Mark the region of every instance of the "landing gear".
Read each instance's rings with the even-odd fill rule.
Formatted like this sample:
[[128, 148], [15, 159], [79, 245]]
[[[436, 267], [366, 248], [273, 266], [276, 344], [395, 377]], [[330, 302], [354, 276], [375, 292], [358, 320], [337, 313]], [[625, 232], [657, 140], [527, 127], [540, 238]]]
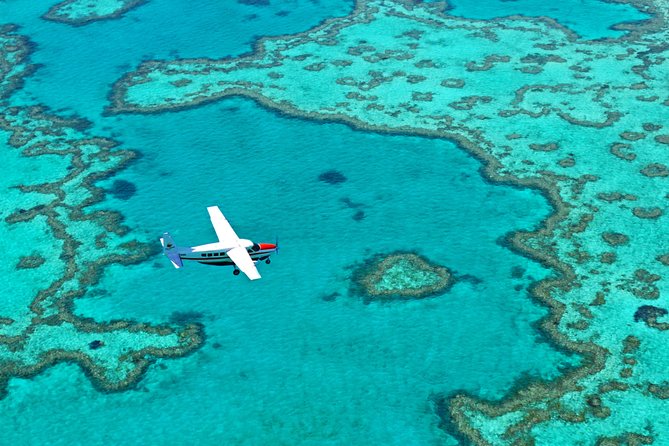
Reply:
[[266, 265], [267, 264], [270, 264], [271, 262], [271, 261], [269, 258], [265, 260]]
[[234, 269], [233, 272], [234, 275], [236, 276], [240, 274], [240, 270], [238, 269]]

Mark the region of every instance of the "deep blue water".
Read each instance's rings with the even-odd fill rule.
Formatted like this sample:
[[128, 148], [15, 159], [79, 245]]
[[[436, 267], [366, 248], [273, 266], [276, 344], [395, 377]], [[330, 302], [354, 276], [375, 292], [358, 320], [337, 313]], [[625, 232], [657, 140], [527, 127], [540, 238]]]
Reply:
[[[10, 1], [0, 4], [2, 21], [15, 22], [38, 44], [33, 60], [43, 65], [16, 96], [15, 102], [39, 103], [93, 120], [96, 133], [112, 136], [144, 156], [112, 180], [131, 181], [137, 192], [126, 201], [109, 196], [99, 207], [121, 210], [139, 238], [153, 240], [168, 229], [179, 244], [202, 243], [214, 240], [205, 207], [219, 204], [241, 236], [271, 243], [279, 234], [282, 250], [271, 266], [261, 265], [263, 280], [252, 283], [232, 276], [230, 269], [191, 266], [176, 272], [162, 256], [133, 267], [111, 267], [98, 287], [102, 294], [78, 301], [77, 313], [103, 320], [121, 317], [163, 323], [175, 312], [196, 312], [206, 327], [207, 344], [188, 358], [157, 362], [135, 390], [119, 394], [99, 394], [75, 367], [62, 364], [31, 380], [12, 379], [8, 397], [0, 402], [0, 442], [4, 444], [180, 443], [225, 444], [357, 444], [454, 442], [436, 428], [436, 418], [428, 405], [429, 394], [461, 389], [488, 398], [500, 398], [521, 374], [555, 377], [559, 367], [577, 361], [553, 350], [530, 326], [546, 312], [531, 301], [527, 293], [528, 284], [551, 273], [502, 247], [497, 241], [512, 229], [533, 229], [551, 210], [539, 193], [490, 184], [479, 175], [480, 164], [449, 141], [363, 133], [338, 124], [322, 124], [279, 116], [246, 99], [234, 98], [187, 111], [145, 116], [102, 116], [111, 83], [147, 58], [220, 57], [248, 52], [256, 36], [292, 33], [307, 29], [328, 17], [347, 14], [353, 4], [337, 1], [272, 3], [265, 7], [228, 3], [151, 1], [116, 20], [75, 28], [38, 19], [51, 3]], [[413, 249], [465, 277], [448, 294], [423, 301], [365, 305], [347, 292], [351, 266], [378, 252]], [[559, 21], [580, 16], [574, 8], [596, 7], [607, 20], [573, 22], [581, 35], [607, 35], [610, 24], [636, 17], [630, 10], [599, 2], [580, 2], [551, 11]], [[340, 170], [348, 180], [338, 186], [320, 182], [317, 176], [328, 169]], [[506, 15], [506, 3], [494, 2], [482, 9], [488, 16]], [[452, 13], [477, 16], [472, 3], [456, 2]], [[510, 276], [513, 266], [525, 269], [522, 279]], [[516, 2], [528, 15], [536, 4]], [[322, 299], [334, 291], [341, 294], [333, 303]], [[362, 209], [364, 220], [351, 218]]]

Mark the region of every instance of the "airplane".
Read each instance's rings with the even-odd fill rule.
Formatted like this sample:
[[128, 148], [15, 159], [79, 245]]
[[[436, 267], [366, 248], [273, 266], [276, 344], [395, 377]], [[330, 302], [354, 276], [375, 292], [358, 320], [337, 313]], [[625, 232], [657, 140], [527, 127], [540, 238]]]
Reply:
[[164, 233], [160, 240], [163, 247], [163, 252], [169, 259], [175, 268], [182, 268], [184, 260], [210, 265], [221, 266], [234, 266], [233, 274], [238, 276], [242, 272], [251, 280], [261, 279], [255, 263], [263, 260], [269, 265], [271, 255], [278, 252], [278, 240], [276, 244], [266, 243], [255, 243], [250, 240], [239, 238], [228, 221], [217, 206], [212, 206], [207, 208], [211, 221], [218, 238], [218, 242], [191, 247], [177, 246], [168, 232]]

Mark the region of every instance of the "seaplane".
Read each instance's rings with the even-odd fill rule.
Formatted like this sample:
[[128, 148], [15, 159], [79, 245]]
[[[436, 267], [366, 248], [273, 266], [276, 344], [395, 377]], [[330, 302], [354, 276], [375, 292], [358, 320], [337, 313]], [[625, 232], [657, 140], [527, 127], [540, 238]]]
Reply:
[[207, 208], [214, 229], [218, 238], [218, 242], [191, 247], [177, 246], [168, 232], [164, 233], [160, 240], [163, 247], [163, 252], [168, 258], [174, 267], [178, 269], [183, 267], [183, 261], [195, 261], [202, 264], [220, 266], [234, 266], [233, 275], [239, 275], [242, 271], [251, 281], [261, 278], [256, 266], [257, 262], [263, 261], [270, 265], [270, 256], [278, 251], [278, 243], [255, 243], [250, 240], [239, 238], [217, 205]]

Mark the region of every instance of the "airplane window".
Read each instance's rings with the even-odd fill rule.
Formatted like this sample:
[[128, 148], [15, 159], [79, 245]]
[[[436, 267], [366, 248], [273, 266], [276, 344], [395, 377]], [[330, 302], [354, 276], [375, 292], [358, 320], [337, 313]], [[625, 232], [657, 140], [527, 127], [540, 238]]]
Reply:
[[210, 253], [208, 253], [207, 256], [210, 257], [213, 255]]
[[252, 251], [256, 252], [260, 250], [260, 246], [256, 243], [254, 243], [251, 248], [252, 250]]
[[206, 257], [206, 254], [201, 254], [201, 257]]

